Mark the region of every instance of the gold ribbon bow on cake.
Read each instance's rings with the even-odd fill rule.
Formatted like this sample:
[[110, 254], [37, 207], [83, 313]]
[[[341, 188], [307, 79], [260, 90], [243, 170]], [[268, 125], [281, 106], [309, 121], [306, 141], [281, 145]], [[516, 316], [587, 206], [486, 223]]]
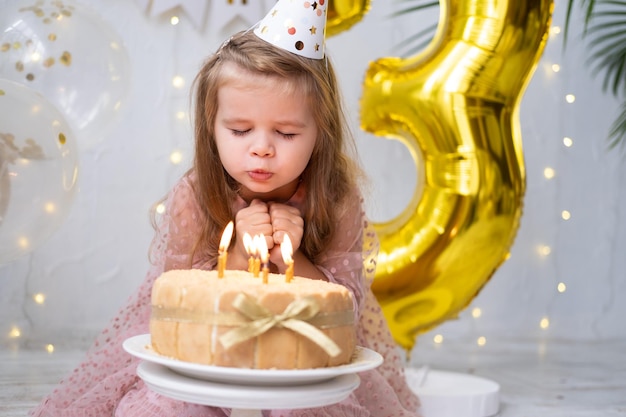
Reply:
[[275, 314], [258, 304], [250, 297], [240, 292], [233, 301], [233, 306], [242, 314], [251, 320], [237, 328], [229, 331], [220, 337], [220, 343], [227, 349], [234, 345], [260, 335], [275, 327], [287, 328], [309, 339], [325, 351], [329, 356], [334, 357], [341, 353], [341, 349], [334, 341], [316, 327], [307, 322], [316, 316], [319, 311], [319, 306], [312, 298], [306, 298], [295, 300], [289, 304], [281, 314]]

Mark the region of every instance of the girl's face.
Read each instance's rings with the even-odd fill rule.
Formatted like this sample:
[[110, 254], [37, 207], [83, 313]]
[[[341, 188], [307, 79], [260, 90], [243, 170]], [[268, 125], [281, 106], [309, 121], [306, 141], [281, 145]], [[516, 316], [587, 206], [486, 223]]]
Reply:
[[286, 201], [292, 196], [298, 185], [299, 178], [307, 165], [312, 154], [317, 139], [317, 127], [306, 96], [297, 88], [286, 88], [283, 80], [245, 72], [233, 65], [228, 64], [222, 70], [229, 74], [234, 74], [227, 83], [220, 87], [218, 93], [218, 109], [215, 121], [215, 138], [220, 158], [225, 170], [241, 185], [240, 194], [247, 201], [257, 198], [266, 201]]

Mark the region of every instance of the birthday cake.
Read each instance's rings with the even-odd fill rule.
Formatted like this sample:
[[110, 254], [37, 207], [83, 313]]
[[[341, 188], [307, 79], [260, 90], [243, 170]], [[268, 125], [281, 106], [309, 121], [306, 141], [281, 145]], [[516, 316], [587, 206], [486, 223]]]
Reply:
[[240, 368], [263, 369], [307, 369], [342, 365], [350, 362], [355, 348], [355, 333], [352, 295], [344, 286], [324, 281], [295, 277], [287, 282], [284, 275], [270, 273], [263, 279], [255, 277], [250, 272], [226, 270], [223, 278], [219, 278], [217, 271], [191, 270], [172, 270], [164, 273], [155, 281], [152, 291], [152, 310], [150, 329], [152, 347], [158, 354], [193, 363]]

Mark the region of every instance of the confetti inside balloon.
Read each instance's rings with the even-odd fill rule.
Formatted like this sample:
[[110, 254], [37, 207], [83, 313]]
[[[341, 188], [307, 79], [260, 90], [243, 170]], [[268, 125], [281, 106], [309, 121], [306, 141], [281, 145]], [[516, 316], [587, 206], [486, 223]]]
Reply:
[[32, 251], [48, 239], [58, 228], [67, 216], [75, 195], [78, 171], [78, 161], [76, 141], [73, 132], [61, 113], [39, 93], [21, 84], [8, 80], [0, 79], [0, 115], [11, 115], [0, 119], [0, 264], [8, 263]]
[[525, 183], [525, 173], [518, 114], [519, 100], [545, 46], [553, 8], [553, 0], [441, 0], [441, 14], [444, 18], [430, 46], [422, 53], [406, 59], [392, 57], [379, 59], [371, 64], [366, 74], [361, 105], [361, 124], [365, 131], [403, 141], [413, 155], [421, 155], [422, 191], [396, 219], [375, 225], [381, 241], [381, 249], [373, 289], [382, 306], [395, 339], [403, 348], [412, 349], [416, 335], [456, 316], [478, 294], [497, 268], [507, 257], [520, 221]]
[[130, 85], [129, 58], [121, 39], [98, 14], [85, 6], [70, 2], [34, 0], [20, 0], [3, 9], [0, 15], [0, 73], [3, 78], [21, 83], [41, 93], [61, 111], [76, 133], [79, 147], [83, 149], [90, 148], [106, 138], [106, 134], [115, 121], [125, 102]]

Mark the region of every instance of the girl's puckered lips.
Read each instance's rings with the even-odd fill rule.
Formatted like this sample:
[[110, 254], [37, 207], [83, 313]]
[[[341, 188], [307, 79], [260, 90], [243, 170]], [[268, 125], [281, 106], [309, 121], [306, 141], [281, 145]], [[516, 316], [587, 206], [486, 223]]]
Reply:
[[248, 171], [248, 174], [252, 180], [264, 181], [270, 179], [273, 175], [273, 173], [267, 171], [261, 170], [255, 170], [251, 171]]

